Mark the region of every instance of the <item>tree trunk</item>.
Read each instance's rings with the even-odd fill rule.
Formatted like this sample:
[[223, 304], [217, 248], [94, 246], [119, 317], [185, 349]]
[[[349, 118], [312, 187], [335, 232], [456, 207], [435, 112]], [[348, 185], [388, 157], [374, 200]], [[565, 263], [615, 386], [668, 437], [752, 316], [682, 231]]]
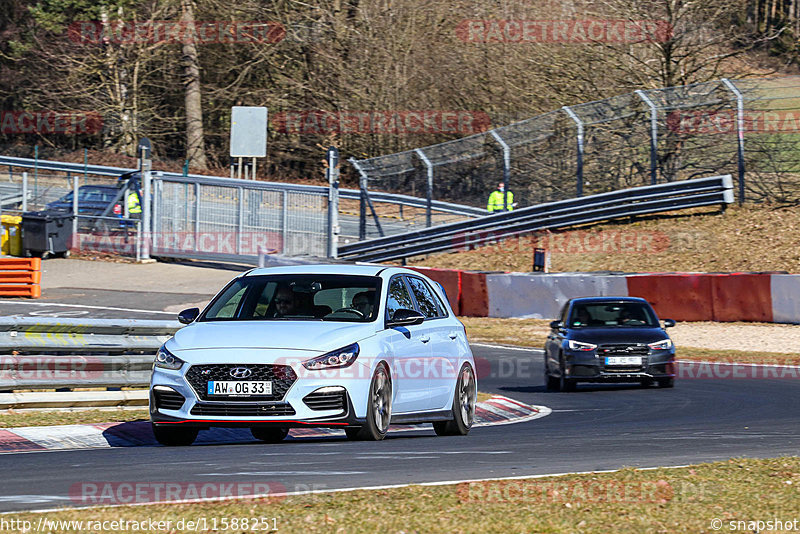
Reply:
[[[203, 169], [207, 168], [204, 145], [203, 117], [201, 95], [200, 70], [196, 43], [190, 38], [185, 38], [182, 47], [182, 58], [184, 66], [184, 76], [186, 127], [186, 156], [191, 166]], [[195, 24], [192, 0], [181, 0], [182, 12], [181, 22], [187, 26]], [[184, 35], [193, 35], [194, 32], [184, 32]]]

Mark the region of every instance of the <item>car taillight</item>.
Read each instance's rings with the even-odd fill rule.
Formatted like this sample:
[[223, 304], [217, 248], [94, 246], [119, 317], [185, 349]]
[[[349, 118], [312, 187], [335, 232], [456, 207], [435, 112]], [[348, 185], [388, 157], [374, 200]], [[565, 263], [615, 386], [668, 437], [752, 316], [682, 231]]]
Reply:
[[120, 204], [115, 204], [113, 208], [113, 213], [117, 215], [118, 215], [122, 213], [122, 208]]

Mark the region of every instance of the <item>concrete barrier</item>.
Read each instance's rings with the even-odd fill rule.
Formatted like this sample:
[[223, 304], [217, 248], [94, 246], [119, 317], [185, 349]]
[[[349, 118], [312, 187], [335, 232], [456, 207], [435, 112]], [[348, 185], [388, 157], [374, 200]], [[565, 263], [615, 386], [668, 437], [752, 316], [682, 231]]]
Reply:
[[670, 318], [681, 321], [706, 321], [713, 320], [712, 275], [704, 274], [646, 274], [625, 276], [629, 296], [645, 298], [652, 304], [659, 317]]
[[780, 274], [774, 274], [770, 276], [770, 286], [772, 313], [772, 321], [779, 323], [800, 323], [800, 275]]
[[504, 274], [487, 274], [488, 300], [489, 317], [556, 318], [565, 302], [571, 298], [586, 296], [627, 296], [628, 288], [624, 276], [582, 274], [584, 273], [547, 274], [506, 273]]

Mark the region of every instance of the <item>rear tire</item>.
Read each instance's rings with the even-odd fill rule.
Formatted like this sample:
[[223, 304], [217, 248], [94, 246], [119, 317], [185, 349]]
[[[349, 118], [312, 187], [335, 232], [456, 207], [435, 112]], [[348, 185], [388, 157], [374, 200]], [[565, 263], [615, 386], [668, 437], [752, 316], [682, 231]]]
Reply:
[[289, 427], [253, 427], [250, 429], [254, 438], [267, 443], [277, 443], [284, 440], [287, 436], [289, 432]]
[[390, 376], [385, 364], [381, 363], [376, 369], [370, 384], [365, 425], [356, 430], [351, 428], [345, 430], [349, 439], [353, 439], [369, 441], [378, 441], [384, 439], [389, 427], [391, 419], [392, 387]]
[[477, 401], [477, 387], [474, 372], [469, 364], [463, 364], [456, 384], [452, 408], [454, 417], [451, 421], [438, 421], [433, 423], [433, 427], [437, 435], [442, 436], [463, 435], [467, 435], [474, 423], [475, 413], [475, 405]]
[[661, 388], [673, 388], [674, 386], [675, 381], [674, 377], [670, 377], [668, 378], [658, 379], [658, 386]]
[[172, 426], [167, 427], [152, 425], [153, 433], [159, 444], [166, 446], [189, 446], [194, 442], [198, 435], [199, 429], [195, 428], [184, 428]]

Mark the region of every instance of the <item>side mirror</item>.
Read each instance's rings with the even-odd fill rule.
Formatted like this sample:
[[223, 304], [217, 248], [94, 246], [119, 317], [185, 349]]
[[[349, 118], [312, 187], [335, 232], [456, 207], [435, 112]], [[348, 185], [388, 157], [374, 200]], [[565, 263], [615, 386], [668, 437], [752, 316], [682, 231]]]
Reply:
[[200, 311], [199, 308], [190, 308], [182, 311], [178, 314], [178, 321], [183, 324], [189, 324], [195, 320], [199, 315]]
[[674, 327], [676, 325], [676, 321], [672, 319], [665, 319], [663, 320], [664, 324], [664, 328]]
[[562, 328], [562, 324], [560, 320], [555, 320], [551, 322], [550, 321], [549, 325], [551, 329], [558, 329]]
[[387, 321], [387, 327], [404, 326], [408, 326], [420, 324], [424, 321], [424, 316], [415, 310], [405, 309], [400, 309], [396, 310], [392, 319]]

